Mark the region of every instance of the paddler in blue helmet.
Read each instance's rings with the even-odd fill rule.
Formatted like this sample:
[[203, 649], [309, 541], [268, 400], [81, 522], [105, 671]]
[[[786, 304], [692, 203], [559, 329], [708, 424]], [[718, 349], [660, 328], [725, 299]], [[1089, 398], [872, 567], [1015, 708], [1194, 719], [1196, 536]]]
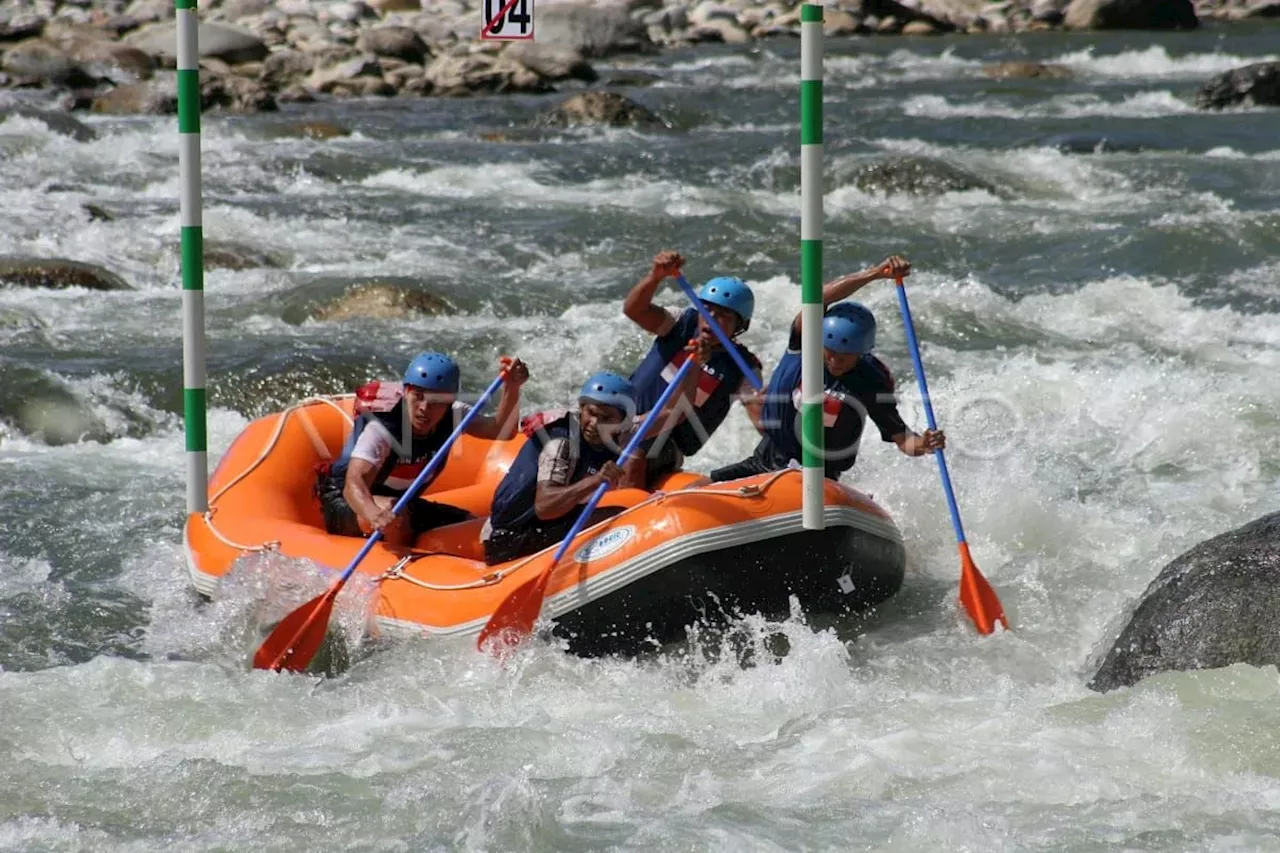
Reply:
[[[531, 554], [562, 541], [576, 520], [580, 510], [601, 483], [626, 487], [643, 485], [645, 458], [639, 457], [622, 468], [615, 461], [629, 439], [636, 410], [636, 390], [630, 381], [615, 373], [604, 371], [590, 376], [579, 391], [577, 411], [558, 411], [537, 421], [536, 429], [526, 429], [529, 438], [495, 491], [489, 519], [481, 533], [487, 563], [491, 565]], [[596, 508], [586, 526], [592, 525], [621, 511], [620, 507]]]
[[[619, 466], [615, 461], [630, 440], [637, 415], [637, 390], [631, 381], [613, 372], [601, 371], [588, 378], [579, 392], [577, 411], [563, 410], [541, 413], [527, 419], [523, 429], [529, 438], [495, 491], [490, 516], [481, 532], [486, 562], [491, 565], [526, 556], [561, 542], [577, 519], [584, 505], [602, 482], [614, 487], [644, 488], [648, 460], [640, 453]], [[698, 373], [696, 369], [688, 371], [664, 411], [668, 414], [690, 398]], [[687, 342], [689, 354], [698, 365], [705, 365], [712, 355], [705, 339]], [[583, 529], [621, 512], [619, 506], [594, 509]]]
[[[652, 303], [661, 281], [678, 275], [686, 261], [675, 251], [662, 251], [654, 258], [650, 271], [630, 291], [624, 303], [623, 314], [655, 338], [647, 354], [629, 377], [636, 388], [638, 416], [642, 417], [653, 406], [688, 354], [686, 344], [692, 339], [703, 339], [710, 347], [711, 357], [705, 362], [691, 398], [660, 420], [651, 439], [645, 445], [648, 467], [648, 484], [653, 484], [662, 476], [681, 468], [686, 457], [694, 456], [725, 420], [735, 399], [741, 402], [756, 429], [763, 432], [761, 424], [762, 400], [697, 310], [690, 305], [678, 313]], [[696, 294], [750, 366], [760, 372], [760, 359], [734, 339], [749, 328], [754, 309], [754, 293], [741, 278], [722, 276], [705, 281]]]
[[[890, 370], [873, 353], [877, 324], [871, 311], [860, 303], [842, 300], [872, 281], [910, 274], [910, 262], [899, 256], [892, 256], [876, 267], [836, 279], [823, 286], [824, 425], [824, 476], [835, 480], [854, 466], [866, 417], [871, 417], [884, 441], [894, 443], [905, 455], [917, 457], [945, 447], [945, 434], [940, 430], [927, 430], [920, 435], [907, 428], [897, 409], [894, 380]], [[714, 483], [797, 466], [802, 457], [800, 407], [802, 316], [798, 314], [792, 322], [787, 350], [772, 373], [765, 394], [764, 415], [766, 431], [751, 457], [712, 472], [709, 479]]]
[[[457, 399], [460, 388], [460, 370], [454, 359], [440, 352], [422, 352], [410, 362], [400, 383], [370, 382], [357, 391], [355, 424], [339, 459], [320, 474], [317, 485], [326, 530], [331, 534], [361, 537], [382, 529], [385, 543], [393, 547], [407, 547], [422, 532], [472, 517], [464, 509], [425, 500], [412, 500], [398, 518], [390, 513], [395, 504], [452, 433], [471, 407]], [[466, 433], [481, 438], [497, 440], [512, 439], [518, 427], [520, 388], [528, 380], [528, 367], [518, 359], [502, 359], [507, 372], [495, 416], [473, 418]]]

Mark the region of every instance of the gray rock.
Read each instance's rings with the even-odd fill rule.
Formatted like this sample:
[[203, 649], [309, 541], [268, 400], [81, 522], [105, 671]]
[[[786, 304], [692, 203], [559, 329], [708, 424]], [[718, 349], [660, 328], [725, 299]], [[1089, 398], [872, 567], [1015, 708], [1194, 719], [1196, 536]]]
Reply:
[[4, 52], [3, 69], [14, 77], [35, 82], [45, 82], [57, 85], [75, 87], [94, 85], [93, 79], [57, 45], [42, 38], [24, 40]]
[[539, 43], [573, 50], [587, 58], [597, 58], [622, 53], [654, 51], [655, 47], [645, 26], [632, 18], [623, 7], [596, 7], [567, 2], [541, 8], [537, 13], [536, 31]]
[[134, 289], [117, 275], [97, 265], [60, 258], [43, 259], [18, 256], [2, 256], [0, 260], [0, 285], [33, 288], [63, 289], [76, 287], [99, 291], [122, 291]]
[[[236, 271], [261, 268], [282, 268], [288, 265], [288, 260], [280, 255], [259, 249], [248, 244], [218, 240], [206, 240], [203, 245], [203, 265], [206, 270], [221, 269]], [[180, 247], [175, 246], [175, 253], [180, 252]]]
[[431, 55], [427, 45], [414, 29], [402, 26], [385, 26], [367, 30], [360, 35], [357, 44], [362, 50], [383, 57], [390, 57], [414, 64], [423, 64]]
[[1213, 77], [1196, 93], [1195, 100], [1197, 107], [1204, 109], [1219, 109], [1238, 104], [1246, 104], [1280, 106], [1280, 61], [1254, 64], [1226, 72]]
[[653, 127], [665, 126], [661, 119], [648, 109], [621, 95], [611, 92], [595, 90], [576, 94], [534, 118], [533, 126], [544, 127], [590, 125]]
[[864, 192], [900, 193], [913, 195], [934, 196], [952, 192], [982, 190], [1000, 196], [1001, 190], [989, 182], [964, 170], [942, 161], [924, 157], [894, 157], [856, 167], [845, 179], [838, 175], [836, 179], [842, 183], [846, 180]]
[[1169, 563], [1148, 587], [1088, 686], [1102, 692], [1133, 684], [1158, 672], [1219, 668], [1242, 662], [1259, 667], [1280, 665], [1280, 621], [1274, 617], [1280, 609], [1280, 513], [1274, 513], [1201, 543]]
[[535, 71], [505, 56], [495, 56], [477, 53], [464, 55], [448, 55], [439, 57], [426, 68], [421, 85], [436, 95], [457, 97], [480, 93], [529, 92], [533, 93], [555, 91], [549, 82]]
[[377, 59], [371, 55], [353, 58], [331, 66], [316, 69], [305, 81], [306, 87], [316, 92], [329, 93], [340, 84], [347, 83], [361, 77], [382, 77], [382, 68]]
[[1177, 29], [1195, 29], [1198, 25], [1198, 20], [1192, 0], [1072, 0], [1064, 12], [1064, 26], [1069, 29], [1086, 30], [1119, 29], [1141, 29], [1154, 30]]
[[33, 13], [18, 13], [0, 20], [0, 42], [15, 42], [31, 38], [39, 37], [42, 33], [46, 23], [45, 19]]
[[434, 316], [451, 312], [455, 309], [448, 301], [434, 294], [422, 290], [410, 289], [397, 284], [375, 281], [354, 286], [342, 296], [311, 311], [311, 318], [318, 321], [334, 322], [352, 319], [370, 319], [399, 320], [412, 316]]
[[149, 81], [118, 86], [96, 97], [89, 108], [93, 113], [123, 115], [138, 115], [145, 114], [160, 115], [175, 114], [177, 110], [177, 98], [176, 87]]
[[578, 53], [570, 49], [532, 42], [513, 42], [505, 49], [504, 55], [535, 71], [546, 79], [554, 81], [569, 79], [576, 79], [588, 82], [595, 82], [599, 77], [594, 68]]
[[[199, 57], [215, 57], [231, 64], [265, 60], [270, 52], [265, 43], [255, 34], [242, 28], [216, 22], [201, 21], [198, 28]], [[150, 25], [126, 36], [126, 42], [170, 64], [176, 61], [176, 23], [171, 22]]]
[[1045, 78], [1052, 79], [1064, 79], [1073, 76], [1071, 70], [1065, 66], [1049, 63], [1016, 61], [990, 64], [982, 69], [985, 76], [996, 80]]
[[1252, 3], [1241, 11], [1241, 17], [1248, 18], [1276, 18], [1280, 17], [1280, 0], [1259, 0], [1259, 2]]
[[91, 77], [105, 79], [117, 84], [135, 82], [151, 78], [155, 67], [155, 61], [151, 56], [135, 47], [113, 40], [108, 33], [95, 27], [85, 26], [70, 26], [57, 22], [46, 28], [45, 39], [56, 45]]
[[291, 50], [282, 50], [271, 53], [264, 61], [258, 77], [269, 88], [278, 90], [299, 82], [314, 70], [316, 61], [315, 55]]
[[126, 8], [124, 14], [141, 24], [167, 20], [175, 17], [174, 3], [169, 0], [136, 0]]

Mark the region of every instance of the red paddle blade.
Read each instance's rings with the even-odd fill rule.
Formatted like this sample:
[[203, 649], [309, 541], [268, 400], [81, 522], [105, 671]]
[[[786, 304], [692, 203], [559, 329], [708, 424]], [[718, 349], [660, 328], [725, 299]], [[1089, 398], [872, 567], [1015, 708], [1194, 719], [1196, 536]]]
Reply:
[[286, 616], [271, 633], [256, 652], [253, 663], [254, 668], [300, 672], [306, 669], [323, 643], [327, 631], [329, 619], [338, 589], [335, 587], [299, 607]]
[[544, 595], [553, 567], [549, 567], [534, 578], [522, 584], [510, 593], [493, 613], [478, 637], [477, 648], [483, 650], [490, 640], [500, 638], [500, 645], [509, 647], [519, 642], [531, 633], [541, 611]]
[[1007, 630], [1008, 626], [1001, 604], [996, 594], [975, 564], [969, 552], [967, 543], [960, 543], [960, 552], [962, 565], [959, 596], [961, 603], [981, 634], [992, 634], [996, 620]]

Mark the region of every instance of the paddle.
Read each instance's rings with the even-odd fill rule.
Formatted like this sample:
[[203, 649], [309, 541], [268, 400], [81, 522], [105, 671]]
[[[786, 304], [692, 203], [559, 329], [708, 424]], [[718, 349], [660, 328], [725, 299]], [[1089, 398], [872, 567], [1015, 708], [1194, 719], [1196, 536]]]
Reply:
[[746, 362], [737, 347], [711, 315], [705, 305], [682, 273], [677, 273], [676, 278], [678, 285], [717, 337], [723, 346], [730, 354], [743, 374], [757, 391], [763, 390], [763, 383]]
[[[336, 596], [357, 567], [383, 535], [382, 530], [375, 530], [338, 580], [323, 594], [306, 602], [286, 616], [265, 640], [254, 656], [253, 668], [299, 672], [306, 668], [323, 642]], [[430, 461], [394, 505], [392, 515], [398, 515], [423, 487], [428, 480], [444, 463], [452, 446], [506, 379], [507, 372], [504, 368], [461, 421]]]
[[[507, 645], [513, 645], [531, 632], [540, 614], [548, 581], [572, 541], [578, 534], [610, 485], [605, 482], [600, 484], [587, 503], [546, 568], [536, 577], [518, 587], [503, 600], [482, 629], [477, 640], [477, 648], [482, 649], [493, 635], [503, 635]], [[618, 458], [617, 464], [622, 466], [636, 450], [667, 403], [697, 362], [691, 355], [681, 366]]]
[[[961, 559], [961, 571], [959, 597], [963, 606], [981, 634], [991, 634], [998, 619], [1007, 630], [1008, 625], [999, 599], [973, 561], [963, 530], [947, 467], [943, 449], [934, 450], [937, 460]], [[937, 429], [902, 276], [895, 276], [898, 297], [912, 359], [921, 394], [929, 428], [933, 430]]]

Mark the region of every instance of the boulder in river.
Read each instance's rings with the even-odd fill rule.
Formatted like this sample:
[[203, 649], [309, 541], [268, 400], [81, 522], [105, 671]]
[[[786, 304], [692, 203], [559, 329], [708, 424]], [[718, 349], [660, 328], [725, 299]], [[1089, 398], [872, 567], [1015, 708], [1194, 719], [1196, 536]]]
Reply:
[[1253, 64], [1222, 73], [1212, 78], [1196, 93], [1195, 102], [1197, 107], [1204, 109], [1218, 109], [1241, 104], [1280, 106], [1280, 62], [1265, 62]]
[[1023, 61], [1012, 61], [989, 64], [983, 68], [984, 75], [990, 78], [999, 80], [1020, 79], [1063, 79], [1072, 77], [1072, 71], [1067, 67], [1059, 64]]
[[44, 259], [18, 256], [0, 256], [0, 286], [12, 286], [32, 288], [64, 289], [77, 287], [100, 291], [134, 290], [133, 288], [117, 275], [97, 265], [59, 258]]
[[[262, 250], [250, 245], [233, 241], [213, 240], [205, 240], [203, 244], [203, 258], [205, 270], [224, 269], [235, 271], [263, 268], [281, 268], [288, 265], [288, 260], [278, 254]], [[175, 252], [180, 251], [180, 247], [175, 244]]]
[[535, 117], [533, 124], [540, 127], [591, 125], [646, 127], [666, 127], [665, 123], [653, 112], [620, 94], [598, 89], [578, 93]]
[[1200, 543], [1168, 564], [1148, 587], [1088, 686], [1100, 692], [1131, 685], [1155, 673], [1217, 668], [1242, 663], [1260, 667], [1280, 665], [1280, 557], [1280, 511]]
[[856, 168], [849, 180], [852, 185], [865, 192], [899, 193], [926, 196], [935, 196], [953, 192], [979, 190], [998, 195], [1002, 192], [993, 184], [964, 170], [940, 160], [925, 157], [903, 156], [876, 161]]
[[311, 317], [316, 320], [332, 322], [353, 319], [400, 320], [414, 316], [433, 316], [451, 312], [454, 306], [443, 298], [426, 291], [375, 280], [354, 286], [341, 296], [312, 310]]

